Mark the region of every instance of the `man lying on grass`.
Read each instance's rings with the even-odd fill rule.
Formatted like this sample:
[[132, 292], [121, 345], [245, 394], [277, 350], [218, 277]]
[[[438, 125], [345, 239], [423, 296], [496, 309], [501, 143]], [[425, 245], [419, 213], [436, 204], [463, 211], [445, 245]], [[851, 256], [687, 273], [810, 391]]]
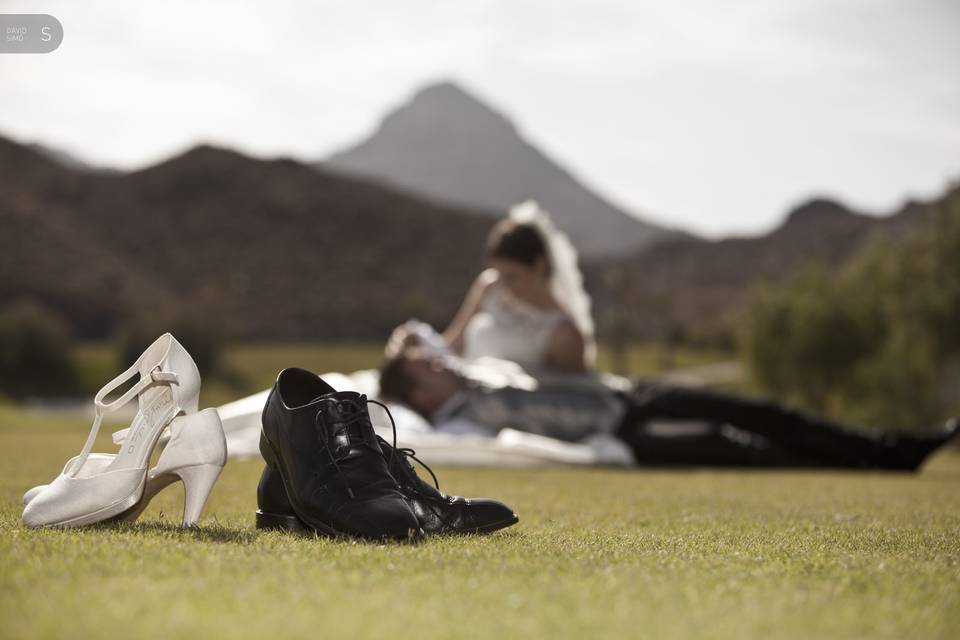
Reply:
[[612, 434], [630, 446], [638, 465], [769, 467], [822, 467], [902, 470], [916, 470], [931, 453], [957, 435], [960, 421], [953, 419], [930, 435], [870, 434], [783, 407], [776, 403], [695, 389], [637, 382], [629, 391], [619, 391], [603, 386], [548, 380], [526, 388], [508, 383], [489, 384], [478, 380], [454, 362], [410, 348], [387, 361], [380, 374], [381, 397], [408, 405], [431, 422], [438, 431], [494, 435], [506, 427], [572, 442], [600, 433]]

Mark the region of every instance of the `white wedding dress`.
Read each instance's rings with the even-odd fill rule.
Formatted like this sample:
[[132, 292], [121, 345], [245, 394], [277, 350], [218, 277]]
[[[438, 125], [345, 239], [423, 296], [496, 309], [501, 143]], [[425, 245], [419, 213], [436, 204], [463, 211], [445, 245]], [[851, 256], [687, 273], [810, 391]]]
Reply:
[[536, 307], [516, 297], [502, 284], [495, 282], [486, 292], [478, 310], [465, 328], [463, 358], [468, 361], [474, 361], [480, 358], [489, 357], [514, 362], [528, 372], [533, 372], [544, 368], [546, 356], [553, 333], [566, 317], [562, 310]]

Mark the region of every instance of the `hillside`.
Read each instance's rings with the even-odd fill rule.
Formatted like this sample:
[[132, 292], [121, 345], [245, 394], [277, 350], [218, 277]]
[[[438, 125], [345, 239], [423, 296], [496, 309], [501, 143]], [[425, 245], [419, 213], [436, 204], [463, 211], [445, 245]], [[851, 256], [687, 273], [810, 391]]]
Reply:
[[443, 82], [423, 88], [408, 102], [386, 115], [376, 131], [355, 146], [332, 156], [319, 166], [348, 174], [373, 179], [445, 202], [481, 209], [502, 216], [511, 205], [533, 198], [552, 213], [559, 227], [566, 231], [586, 258], [610, 257], [639, 249], [667, 235], [666, 230], [627, 214], [582, 184], [576, 177], [529, 142], [506, 117], [453, 83]]
[[[930, 214], [940, 201], [926, 203], [910, 202], [894, 213], [879, 217], [858, 213], [830, 200], [814, 199], [792, 210], [780, 226], [768, 234], [754, 237], [739, 237], [710, 241], [688, 237], [669, 240], [622, 260], [591, 263], [587, 269], [589, 279], [596, 284], [596, 302], [601, 324], [609, 331], [625, 331], [650, 338], [682, 337], [723, 338], [729, 335], [753, 288], [763, 282], [779, 280], [811, 260], [836, 267], [854, 253], [871, 234], [878, 232], [899, 233]], [[955, 188], [943, 198], [960, 198], [960, 189]]]
[[[231, 338], [336, 340], [383, 340], [392, 327], [413, 315], [442, 328], [449, 321], [482, 262], [482, 246], [493, 220], [486, 214], [436, 204], [372, 183], [323, 172], [291, 160], [258, 160], [227, 150], [200, 146], [140, 172], [102, 173], [70, 169], [26, 147], [0, 138], [0, 230], [0, 300], [35, 299], [65, 318], [79, 337], [108, 337], [130, 318], [199, 318], [219, 334]], [[931, 206], [915, 202], [884, 218], [863, 215], [828, 200], [813, 200], [791, 212], [779, 228], [763, 236], [710, 241], [677, 236], [623, 258], [590, 261], [584, 265], [603, 339], [623, 334], [639, 338], [727, 336], [752, 287], [765, 280], [777, 280], [812, 258], [838, 265], [875, 230], [901, 230], [927, 214]], [[960, 197], [958, 188], [945, 197]]]
[[3, 268], [0, 283], [1, 299], [36, 298], [68, 318], [80, 335], [99, 336], [111, 333], [124, 316], [153, 314], [201, 316], [226, 335], [245, 337], [340, 339], [379, 337], [411, 314], [439, 324], [451, 315], [481, 262], [482, 240], [492, 222], [486, 217], [433, 205], [385, 188], [323, 173], [289, 160], [260, 161], [220, 149], [201, 147], [143, 171], [115, 176], [73, 172], [11, 142], [0, 145], [0, 170], [8, 196], [0, 210], [0, 222], [7, 231], [0, 241]]

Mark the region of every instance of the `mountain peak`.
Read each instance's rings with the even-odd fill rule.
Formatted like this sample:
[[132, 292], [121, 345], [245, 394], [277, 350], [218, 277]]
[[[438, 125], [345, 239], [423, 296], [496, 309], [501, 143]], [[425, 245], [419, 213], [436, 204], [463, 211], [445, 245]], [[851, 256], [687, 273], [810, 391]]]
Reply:
[[483, 130], [488, 135], [496, 133], [505, 136], [518, 136], [514, 126], [505, 116], [458, 84], [445, 80], [422, 87], [407, 101], [386, 116], [379, 127], [378, 135], [397, 136], [398, 141], [412, 134], [418, 135], [423, 131], [443, 131], [446, 136], [464, 131]]
[[855, 213], [842, 204], [828, 198], [821, 197], [811, 199], [795, 207], [788, 214], [783, 226], [795, 226], [799, 224], [805, 224], [822, 222], [828, 220], [832, 220], [856, 217]]
[[203, 142], [186, 149], [164, 160], [140, 170], [140, 173], [144, 173], [173, 170], [182, 171], [205, 170], [215, 167], [233, 166], [250, 161], [249, 159], [236, 151], [209, 143]]
[[475, 97], [458, 84], [451, 80], [441, 80], [436, 82], [426, 85], [417, 90], [413, 97], [413, 101], [424, 100], [439, 100], [456, 99], [474, 102], [481, 102]]
[[504, 215], [512, 205], [532, 198], [552, 214], [557, 225], [566, 232], [583, 255], [592, 258], [633, 251], [664, 235], [664, 230], [629, 215], [583, 185], [569, 172], [524, 138], [508, 117], [453, 81], [441, 80], [421, 88], [406, 102], [386, 115], [375, 132], [357, 145], [332, 156], [320, 166], [340, 172], [373, 179], [447, 203]]

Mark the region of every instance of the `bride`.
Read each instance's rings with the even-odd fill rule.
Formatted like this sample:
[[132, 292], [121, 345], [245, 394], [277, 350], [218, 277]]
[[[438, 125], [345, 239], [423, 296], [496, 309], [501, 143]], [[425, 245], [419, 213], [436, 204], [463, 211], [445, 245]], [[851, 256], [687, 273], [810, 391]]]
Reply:
[[[469, 369], [471, 379], [484, 381], [495, 387], [534, 388], [542, 374], [583, 372], [594, 368], [595, 342], [589, 299], [584, 290], [576, 253], [565, 234], [557, 230], [546, 213], [531, 201], [512, 208], [508, 218], [499, 222], [488, 237], [487, 252], [489, 267], [478, 276], [451, 324], [441, 335], [423, 322], [412, 320], [394, 330], [385, 350], [389, 360], [411, 349], [438, 361], [437, 367]], [[268, 390], [220, 408], [231, 456], [258, 455], [262, 411]], [[522, 446], [535, 458], [549, 459], [558, 449], [524, 441], [521, 445], [497, 445], [504, 448], [484, 448], [480, 444], [471, 456], [463, 457], [462, 444], [431, 444], [436, 455], [448, 455], [450, 460], [483, 459], [497, 465], [503, 452]], [[327, 374], [323, 377], [339, 388], [359, 390], [375, 398], [379, 393], [379, 377], [372, 371], [362, 371], [347, 375]], [[424, 438], [431, 428], [418, 414], [398, 404], [389, 408], [405, 438]], [[622, 463], [623, 453], [604, 446], [589, 455]], [[523, 371], [505, 361], [514, 361]], [[385, 414], [379, 424], [387, 424]]]
[[534, 202], [529, 201], [511, 208], [509, 216], [494, 227], [487, 240], [488, 268], [477, 276], [454, 319], [441, 335], [422, 323], [411, 321], [395, 330], [387, 346], [387, 357], [392, 357], [408, 346], [415, 345], [442, 353], [454, 352], [467, 360], [491, 357], [515, 362], [528, 372], [581, 372], [593, 367], [596, 350], [589, 298], [584, 290], [576, 252], [566, 235], [554, 226], [548, 214]]

